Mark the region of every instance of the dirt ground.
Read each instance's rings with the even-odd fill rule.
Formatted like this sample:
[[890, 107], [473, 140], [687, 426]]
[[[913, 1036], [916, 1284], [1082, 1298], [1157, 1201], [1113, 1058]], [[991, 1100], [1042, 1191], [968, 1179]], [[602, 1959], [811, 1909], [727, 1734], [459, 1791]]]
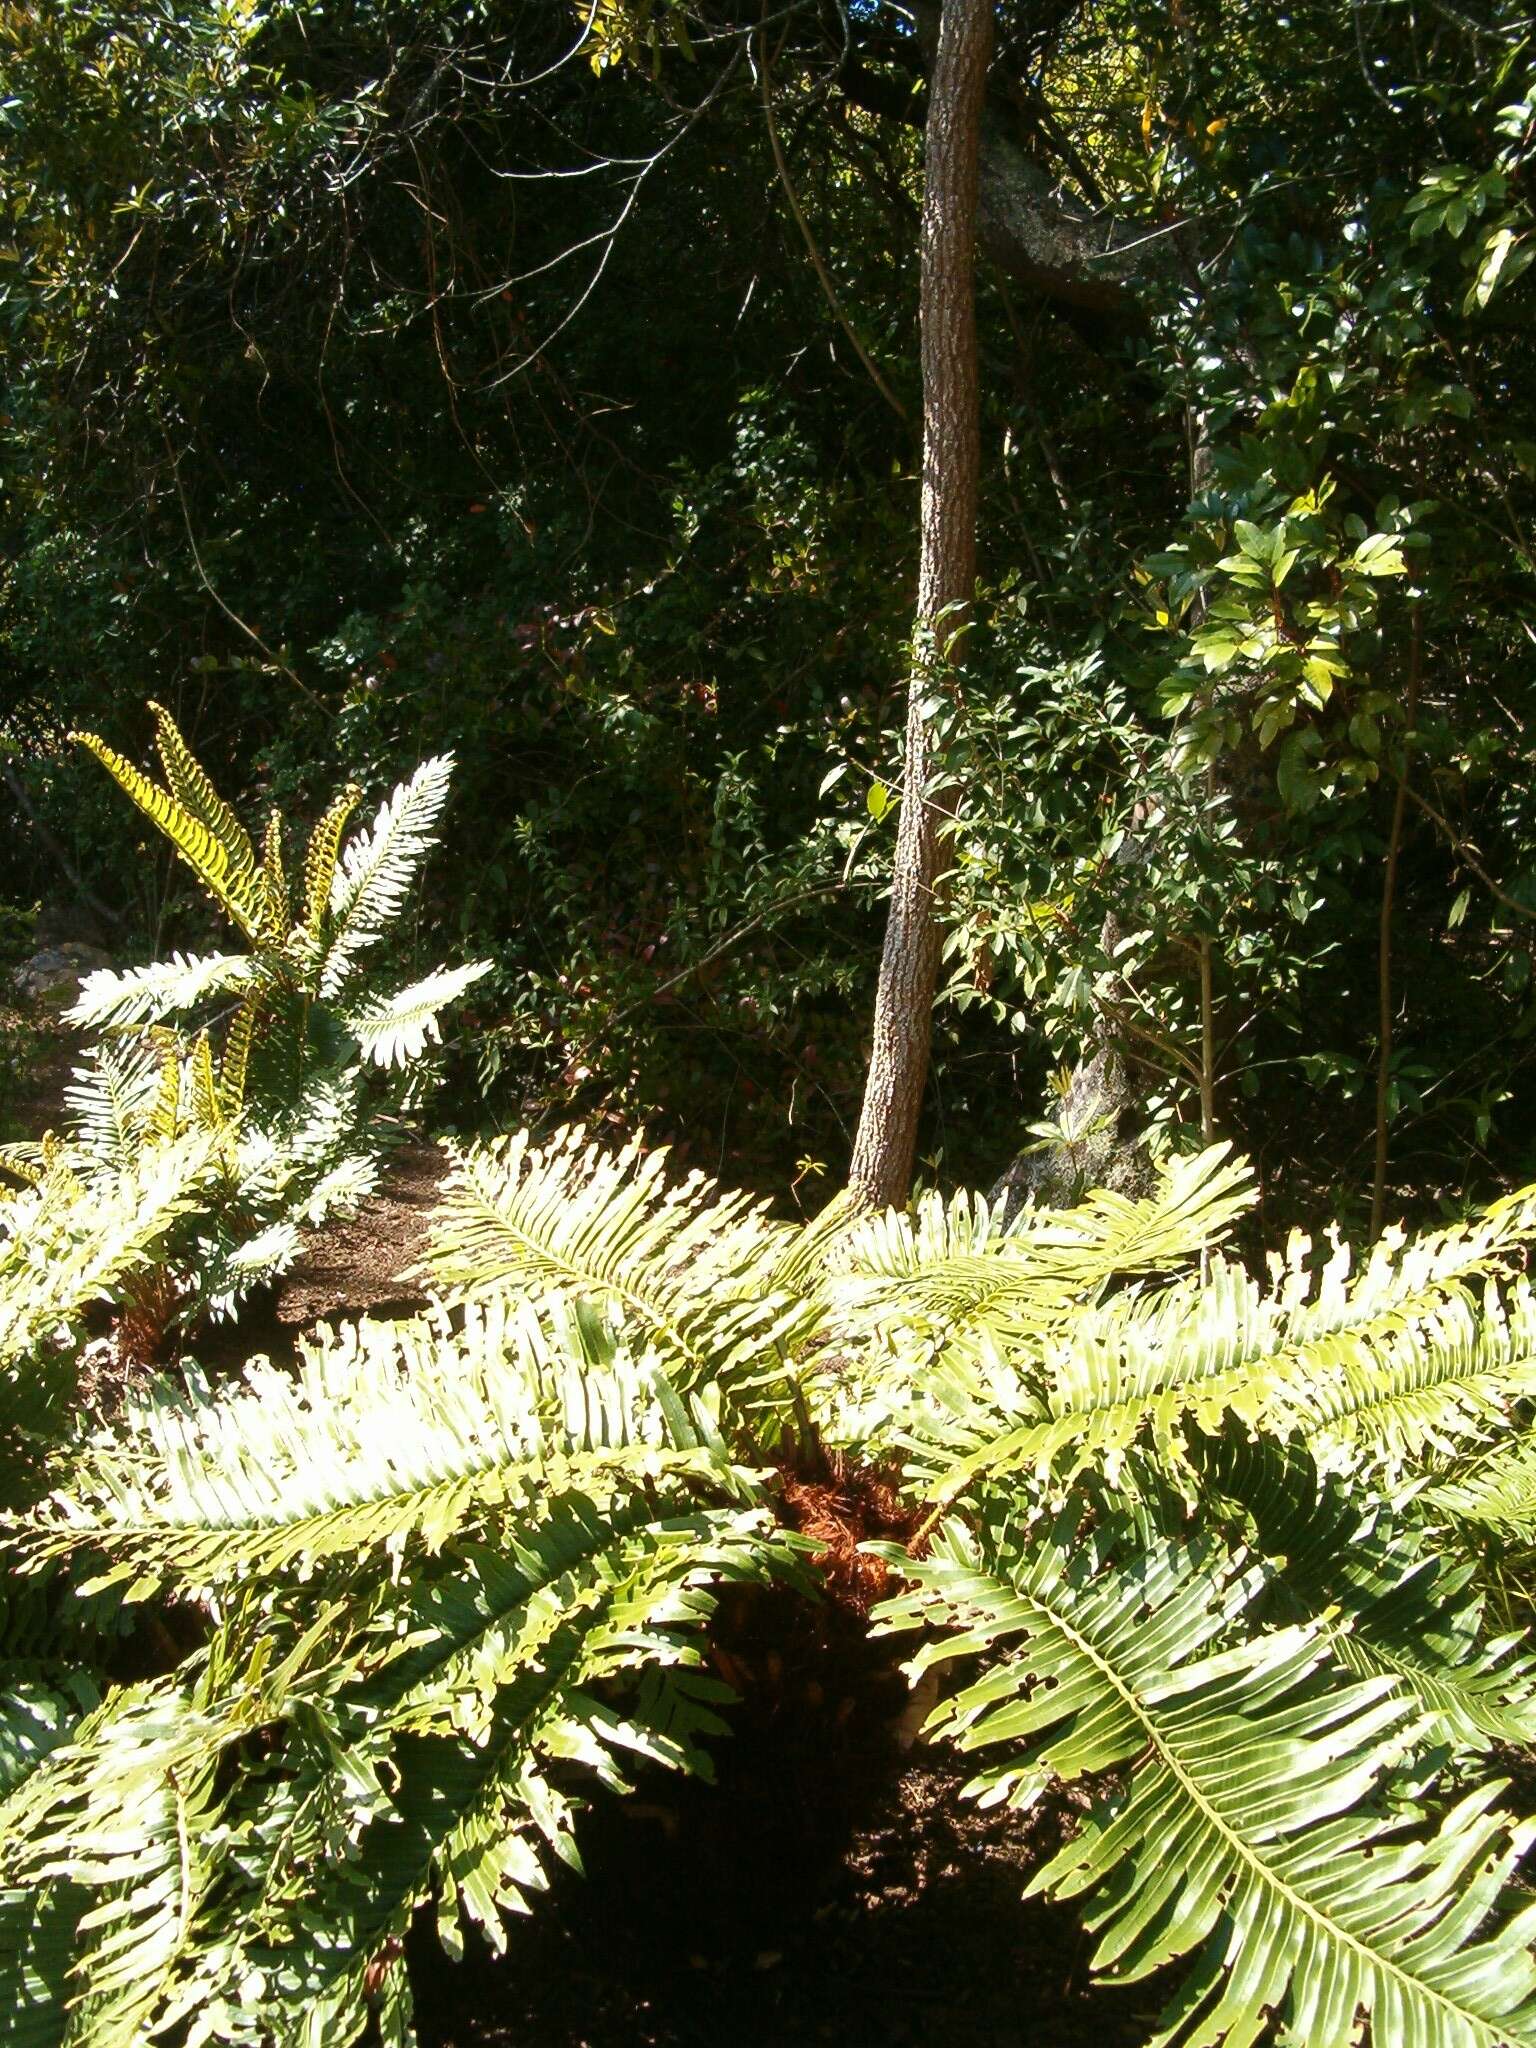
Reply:
[[1088, 1981], [1089, 1944], [1071, 1910], [1022, 1898], [1030, 1878], [1075, 1819], [1065, 1800], [1026, 1816], [983, 1812], [959, 1796], [967, 1771], [949, 1754], [900, 1747], [895, 1735], [906, 1694], [893, 1645], [869, 1641], [855, 1617], [774, 1593], [723, 1606], [719, 1631], [742, 1695], [732, 1739], [718, 1745], [715, 1786], [652, 1772], [625, 1802], [600, 1795], [578, 1831], [587, 1876], [560, 1869], [537, 1912], [510, 1927], [505, 1957], [472, 1947], [464, 1965], [446, 1965], [425, 1923], [409, 1950], [423, 2048], [790, 2048], [831, 2041], [855, 2048], [1137, 2048], [1150, 2037], [1167, 1985], [1094, 1988]]

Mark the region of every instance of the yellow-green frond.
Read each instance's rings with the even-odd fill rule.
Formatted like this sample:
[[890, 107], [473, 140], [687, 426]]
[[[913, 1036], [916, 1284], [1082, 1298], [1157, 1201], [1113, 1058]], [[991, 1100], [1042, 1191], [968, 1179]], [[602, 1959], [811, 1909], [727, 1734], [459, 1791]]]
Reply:
[[268, 818], [265, 831], [261, 869], [263, 896], [261, 937], [274, 947], [286, 936], [289, 920], [288, 886], [283, 856], [281, 819], [275, 811]]
[[242, 862], [225, 841], [171, 793], [164, 790], [94, 734], [79, 732], [71, 735], [104, 765], [117, 783], [171, 843], [174, 849], [222, 908], [249, 938], [257, 935], [261, 900], [253, 854]]
[[305, 929], [313, 940], [319, 941], [328, 909], [346, 825], [362, 799], [362, 790], [357, 784], [348, 784], [332, 802], [314, 829], [306, 855], [303, 883], [303, 913]]
[[169, 711], [151, 699], [149, 708], [156, 722], [157, 744], [171, 794], [227, 850], [232, 874], [244, 879], [254, 877], [257, 862], [251, 838], [232, 810], [217, 793], [201, 765], [197, 762]]

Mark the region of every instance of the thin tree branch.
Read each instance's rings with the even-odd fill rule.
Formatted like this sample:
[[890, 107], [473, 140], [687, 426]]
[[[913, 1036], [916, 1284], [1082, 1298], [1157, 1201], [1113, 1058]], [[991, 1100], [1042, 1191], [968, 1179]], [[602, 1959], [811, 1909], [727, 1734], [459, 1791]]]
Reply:
[[771, 103], [771, 76], [766, 38], [760, 35], [758, 68], [765, 123], [776, 168], [793, 217], [801, 233], [816, 277], [830, 308], [880, 395], [905, 423], [909, 418], [905, 407], [891, 389], [869, 353], [841, 303], [790, 176]]

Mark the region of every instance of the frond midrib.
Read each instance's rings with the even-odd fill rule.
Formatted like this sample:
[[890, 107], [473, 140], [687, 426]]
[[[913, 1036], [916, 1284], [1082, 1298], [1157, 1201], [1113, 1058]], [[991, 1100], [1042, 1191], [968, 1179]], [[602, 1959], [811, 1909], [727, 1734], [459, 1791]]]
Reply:
[[1493, 2048], [1499, 2037], [1483, 2017], [1458, 2005], [1444, 1993], [1396, 1963], [1329, 1916], [1271, 1867], [1233, 1826], [1205, 1792], [1160, 1727], [1156, 1717], [1092, 1642], [1032, 1589], [1027, 1591], [989, 1574], [976, 1574], [977, 1581], [1012, 1600], [1024, 1599], [1087, 1658], [1146, 1733], [1148, 1744], [1164, 1763], [1187, 1799], [1260, 1883], [1294, 1906], [1326, 1940], [1349, 1948], [1374, 1971], [1385, 1971], [1415, 1994], [1428, 1997], [1460, 2024], [1470, 2023]]

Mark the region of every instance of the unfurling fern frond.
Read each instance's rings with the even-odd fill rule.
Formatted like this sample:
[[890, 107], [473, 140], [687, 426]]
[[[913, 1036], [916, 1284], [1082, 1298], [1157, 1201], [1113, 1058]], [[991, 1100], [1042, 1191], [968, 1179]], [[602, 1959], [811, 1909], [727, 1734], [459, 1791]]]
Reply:
[[636, 1341], [651, 1344], [683, 1387], [771, 1369], [777, 1353], [813, 1326], [813, 1304], [774, 1285], [774, 1267], [796, 1234], [743, 1194], [723, 1194], [699, 1172], [668, 1186], [665, 1150], [646, 1152], [637, 1139], [615, 1155], [601, 1152], [581, 1127], [566, 1127], [535, 1148], [526, 1133], [457, 1155], [445, 1184], [424, 1267], [434, 1282], [454, 1297], [474, 1297], [509, 1289], [534, 1294], [552, 1289], [611, 1304]]
[[1138, 1978], [1177, 1958], [1191, 1958], [1190, 1974], [1156, 2041], [1250, 2045], [1277, 2015], [1289, 2038], [1310, 2048], [1354, 2048], [1363, 2011], [1376, 2041], [1425, 2048], [1494, 2048], [1536, 2040], [1536, 1905], [1509, 1915], [1501, 1898], [1527, 1836], [1491, 1810], [1498, 1786], [1466, 1796], [1433, 1831], [1406, 1823], [1381, 1799], [1414, 1734], [1410, 1707], [1385, 1678], [1352, 1683], [1331, 1664], [1317, 1627], [1259, 1629], [1252, 1614], [1265, 1574], [1199, 1536], [1142, 1545], [1111, 1513], [1085, 1534], [1078, 1509], [1041, 1528], [987, 1515], [973, 1533], [951, 1525], [925, 1560], [888, 1553], [912, 1587], [877, 1612], [877, 1626], [944, 1630], [913, 1662], [913, 1673], [978, 1653], [993, 1662], [936, 1710], [929, 1727], [967, 1748], [1005, 1751], [970, 1787], [980, 1797], [1028, 1804], [1048, 1782], [1119, 1769], [1123, 1779], [1091, 1808], [1078, 1835], [1037, 1875], [1030, 1890], [1082, 1897], [1106, 1977]]
[[348, 845], [331, 881], [325, 942], [318, 980], [318, 994], [328, 998], [338, 995], [354, 971], [359, 954], [380, 940], [398, 918], [406, 896], [434, 842], [436, 824], [446, 799], [454, 763], [451, 755], [428, 759], [385, 801], [369, 829]]
[[283, 854], [282, 819], [275, 810], [269, 815], [264, 835], [261, 868], [263, 907], [259, 935], [264, 947], [279, 948], [287, 938], [290, 922], [290, 903]]

